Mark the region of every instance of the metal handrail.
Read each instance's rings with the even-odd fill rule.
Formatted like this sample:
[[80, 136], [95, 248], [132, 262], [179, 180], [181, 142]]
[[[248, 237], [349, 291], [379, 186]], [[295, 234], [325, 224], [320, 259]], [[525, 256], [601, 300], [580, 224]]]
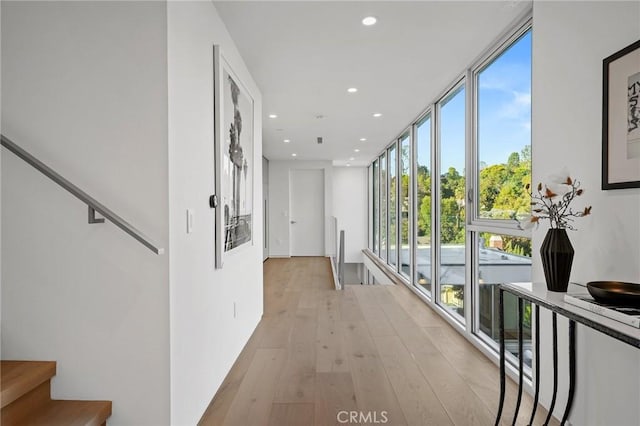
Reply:
[[160, 247], [147, 237], [141, 232], [115, 213], [49, 167], [45, 164], [23, 149], [4, 135], [0, 135], [0, 139], [1, 145], [49, 178], [88, 206], [88, 221], [90, 224], [97, 223], [103, 223], [104, 219], [95, 217], [95, 212], [99, 213], [105, 218], [155, 253], [159, 255], [164, 254], [164, 248]]

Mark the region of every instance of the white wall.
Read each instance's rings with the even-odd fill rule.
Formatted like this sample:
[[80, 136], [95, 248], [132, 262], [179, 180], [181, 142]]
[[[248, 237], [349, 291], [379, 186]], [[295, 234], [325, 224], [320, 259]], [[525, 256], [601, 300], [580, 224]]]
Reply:
[[339, 230], [345, 230], [345, 263], [363, 263], [362, 249], [367, 248], [367, 217], [368, 213], [367, 206], [367, 167], [334, 167], [333, 172], [333, 216], [337, 217]]
[[[169, 422], [169, 324], [168, 255], [157, 256], [109, 222], [101, 225], [87, 225], [87, 207], [6, 150], [2, 156], [2, 359], [57, 360], [59, 370], [53, 381], [53, 398], [100, 399], [114, 400], [110, 425], [161, 425]], [[23, 2], [2, 2], [2, 132], [159, 242], [168, 245], [166, 10], [164, 3]]]
[[[291, 255], [290, 248], [290, 228], [289, 218], [290, 212], [289, 179], [290, 171], [298, 169], [323, 169], [325, 178], [325, 230], [331, 229], [329, 219], [333, 212], [333, 169], [331, 161], [294, 161], [272, 160], [269, 163], [269, 253], [270, 257], [287, 257]], [[325, 232], [325, 248], [326, 256], [330, 254], [333, 241], [328, 232]]]
[[[176, 425], [193, 425], [198, 421], [261, 317], [263, 307], [262, 288], [262, 186], [261, 95], [233, 43], [213, 4], [208, 2], [168, 2], [168, 22], [170, 220], [171, 250], [170, 278], [171, 298], [171, 424]], [[253, 219], [253, 245], [240, 248], [237, 253], [226, 256], [223, 270], [214, 270], [214, 211], [208, 207], [208, 196], [214, 192], [213, 143], [213, 44], [219, 44], [230, 65], [253, 96], [256, 107], [253, 133], [256, 137], [253, 154], [254, 174]], [[193, 234], [185, 234], [186, 208], [193, 209], [195, 222]], [[234, 319], [234, 302], [237, 314]]]
[[[593, 204], [593, 215], [575, 222], [579, 230], [569, 234], [576, 252], [571, 277], [572, 281], [613, 280], [640, 282], [640, 189], [601, 191], [601, 129], [602, 59], [640, 38], [640, 2], [602, 2], [534, 2], [533, 68], [533, 181], [537, 182], [567, 166], [572, 175], [581, 181], [586, 191], [579, 203]], [[579, 326], [578, 335], [578, 370], [577, 393], [571, 421], [573, 425], [637, 425], [640, 417], [640, 354], [636, 349]], [[547, 229], [542, 227], [534, 233], [534, 281], [543, 282], [544, 277], [538, 252]], [[550, 354], [546, 353], [542, 363], [544, 402], [548, 405], [552, 380]], [[561, 350], [562, 381], [566, 384], [566, 327], [562, 327]], [[559, 392], [557, 416], [565, 409], [566, 385]], [[549, 330], [549, 319], [545, 315], [542, 330]], [[548, 332], [542, 342], [549, 346]]]
[[[3, 151], [0, 147], [0, 320], [2, 313], [1, 303], [2, 299], [2, 254], [2, 213], [2, 163]], [[1, 98], [2, 88], [1, 79], [2, 73], [2, 69], [1, 62], [2, 64], [1, 53], [0, 55], [0, 96]], [[2, 104], [0, 99], [0, 132], [1, 134], [2, 122]], [[0, 325], [0, 358], [2, 353], [2, 329]], [[2, 20], [2, 9], [0, 6], [0, 38], [1, 40]]]

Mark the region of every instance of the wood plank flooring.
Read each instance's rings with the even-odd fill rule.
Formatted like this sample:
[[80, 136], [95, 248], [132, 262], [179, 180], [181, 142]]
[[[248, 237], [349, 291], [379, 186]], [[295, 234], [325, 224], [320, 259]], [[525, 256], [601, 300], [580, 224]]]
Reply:
[[[278, 426], [316, 426], [347, 424], [384, 424], [396, 426], [451, 425], [493, 425], [499, 398], [499, 370], [486, 357], [404, 286], [347, 286], [343, 292], [334, 290], [328, 258], [269, 259], [264, 264], [264, 316], [201, 419], [199, 425]], [[517, 385], [508, 379], [503, 424], [510, 425], [514, 410]], [[517, 424], [528, 424], [533, 399], [525, 394]], [[547, 412], [539, 406], [535, 424], [542, 424]], [[364, 417], [350, 419], [349, 412], [362, 412]]]

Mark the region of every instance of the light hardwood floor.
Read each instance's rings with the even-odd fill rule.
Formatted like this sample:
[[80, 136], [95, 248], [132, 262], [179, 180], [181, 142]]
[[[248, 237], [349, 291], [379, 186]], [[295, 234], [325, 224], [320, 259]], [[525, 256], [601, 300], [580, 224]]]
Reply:
[[[337, 420], [348, 420], [348, 414], [337, 415], [340, 411], [370, 413], [369, 424], [405, 425], [409, 426], [436, 425], [494, 425], [499, 394], [499, 373], [498, 368], [408, 289], [401, 286], [349, 286], [343, 291], [334, 291], [330, 266], [326, 258], [268, 259], [264, 265], [264, 316], [201, 419], [199, 425], [276, 426], [314, 426], [344, 424]], [[516, 384], [508, 380], [503, 424], [511, 424], [517, 390]], [[532, 406], [532, 398], [525, 394], [517, 424], [527, 424]], [[540, 406], [535, 423], [542, 424], [546, 413]]]

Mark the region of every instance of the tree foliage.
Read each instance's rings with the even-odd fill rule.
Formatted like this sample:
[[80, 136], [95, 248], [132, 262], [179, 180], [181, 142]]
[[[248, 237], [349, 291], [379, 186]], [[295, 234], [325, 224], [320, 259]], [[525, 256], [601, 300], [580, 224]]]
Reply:
[[[510, 154], [504, 164], [487, 165], [481, 162], [479, 195], [480, 217], [494, 219], [512, 219], [525, 217], [530, 214], [531, 207], [529, 195], [526, 190], [526, 185], [531, 183], [531, 148], [528, 144], [520, 153], [516, 152]], [[465, 232], [465, 176], [453, 167], [440, 175], [440, 226], [441, 244], [464, 244]], [[418, 236], [427, 239], [431, 234], [431, 172], [425, 165], [417, 168]], [[531, 256], [531, 244], [529, 239], [504, 236], [503, 241], [503, 250], [510, 253], [527, 256]]]
[[497, 164], [485, 167], [480, 172], [480, 216], [485, 218], [502, 219], [511, 219], [527, 217], [530, 213], [530, 199], [525, 186], [531, 182], [531, 152], [529, 144], [519, 153], [515, 152], [510, 154], [505, 164]]

